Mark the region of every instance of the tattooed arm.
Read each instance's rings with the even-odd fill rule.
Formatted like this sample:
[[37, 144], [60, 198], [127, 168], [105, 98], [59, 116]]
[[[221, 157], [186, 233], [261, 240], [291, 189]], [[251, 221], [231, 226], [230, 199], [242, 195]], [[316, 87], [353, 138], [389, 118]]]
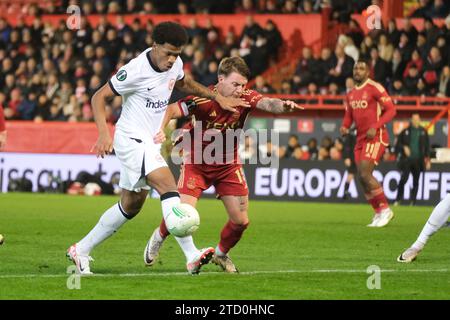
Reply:
[[276, 98], [271, 98], [265, 97], [258, 101], [258, 102], [256, 106], [257, 109], [269, 112], [278, 114], [281, 113], [291, 112], [295, 110], [296, 109], [305, 109], [302, 107], [298, 106], [295, 102], [288, 100], [283, 100]]
[[245, 100], [234, 98], [228, 97], [224, 97], [218, 93], [212, 91], [206, 87], [187, 76], [186, 75], [183, 79], [176, 82], [176, 88], [181, 91], [188, 94], [217, 101], [222, 108], [229, 111], [234, 112], [236, 106], [251, 107]]

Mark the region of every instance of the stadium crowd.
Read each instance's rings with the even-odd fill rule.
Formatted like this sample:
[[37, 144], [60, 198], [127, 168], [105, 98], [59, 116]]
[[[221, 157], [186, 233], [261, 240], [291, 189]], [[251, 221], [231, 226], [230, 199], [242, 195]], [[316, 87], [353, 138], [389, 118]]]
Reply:
[[356, 21], [351, 20], [349, 24], [349, 32], [340, 35], [335, 48], [323, 48], [319, 55], [315, 56], [310, 48], [305, 47], [293, 78], [282, 83], [282, 93], [309, 94], [344, 94], [353, 87], [352, 74], [352, 67], [355, 61], [362, 57], [371, 61], [371, 78], [385, 86], [392, 96], [427, 96], [450, 97], [450, 14], [445, 20], [445, 24], [440, 28], [436, 26], [430, 18], [425, 18], [424, 29], [420, 33], [413, 25], [410, 19], [406, 19], [404, 28], [400, 30], [392, 19], [385, 30], [374, 30], [365, 36]]
[[[42, 22], [41, 18], [36, 18], [30, 27], [21, 21], [12, 28], [5, 19], [0, 18], [0, 58], [1, 64], [0, 85], [2, 89], [0, 93], [0, 103], [3, 107], [6, 119], [41, 121], [45, 120], [68, 121], [93, 121], [93, 116], [90, 104], [90, 97], [102, 85], [122, 66], [153, 43], [151, 35], [154, 25], [152, 21], [148, 19], [144, 25], [138, 17], [129, 25], [124, 23], [123, 16], [118, 15], [116, 26], [112, 26], [103, 15], [96, 28], [92, 28], [83, 16], [81, 20], [81, 28], [73, 31], [68, 29], [63, 19], [56, 27]], [[241, 34], [229, 33], [222, 35], [220, 29], [215, 27], [210, 19], [204, 27], [199, 27], [195, 18], [190, 19], [187, 30], [191, 40], [182, 53], [186, 73], [192, 74], [195, 79], [207, 86], [216, 82], [218, 64], [223, 57], [239, 55], [245, 59], [255, 75], [260, 74], [269, 66], [270, 61], [276, 59], [282, 40], [281, 35], [273, 21], [269, 21], [263, 26], [255, 23], [252, 17], [248, 15], [246, 25]], [[107, 106], [108, 117], [113, 124], [119, 118], [122, 100], [118, 97]]]

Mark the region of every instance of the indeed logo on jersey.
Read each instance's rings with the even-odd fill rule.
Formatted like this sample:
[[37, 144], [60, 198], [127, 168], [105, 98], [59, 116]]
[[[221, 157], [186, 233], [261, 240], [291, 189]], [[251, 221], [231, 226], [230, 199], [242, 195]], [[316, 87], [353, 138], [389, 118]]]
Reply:
[[163, 108], [167, 107], [168, 103], [169, 103], [169, 99], [165, 100], [152, 101], [148, 99], [147, 98], [146, 108], [157, 109], [157, 110]]
[[351, 105], [352, 109], [364, 109], [368, 107], [368, 102], [365, 100], [354, 100], [350, 102], [350, 107]]

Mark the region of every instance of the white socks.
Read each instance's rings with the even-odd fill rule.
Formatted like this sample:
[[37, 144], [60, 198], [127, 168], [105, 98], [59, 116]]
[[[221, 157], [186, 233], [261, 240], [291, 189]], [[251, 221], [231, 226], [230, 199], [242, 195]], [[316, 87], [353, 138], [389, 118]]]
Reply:
[[173, 207], [179, 204], [180, 202], [179, 192], [168, 192], [160, 196], [161, 201], [162, 211], [164, 219], [169, 215]]
[[412, 245], [415, 249], [422, 250], [424, 246], [427, 242], [431, 235], [438, 231], [447, 221], [450, 215], [450, 194], [447, 194], [439, 203], [433, 210], [428, 220], [420, 234], [416, 242]]
[[189, 262], [193, 260], [197, 255], [199, 251], [196, 247], [193, 241], [193, 237], [191, 236], [187, 236], [185, 237], [173, 237], [175, 238], [186, 257], [186, 260]]
[[77, 253], [81, 255], [89, 255], [92, 249], [108, 238], [118, 230], [123, 224], [130, 219], [125, 216], [127, 215], [123, 210], [119, 202], [107, 210], [101, 217], [96, 225], [82, 240], [77, 243]]
[[[197, 255], [199, 251], [194, 244], [192, 236], [185, 237], [174, 237], [183, 251], [185, 255], [188, 262], [194, 259], [196, 255]], [[178, 192], [167, 192], [161, 196], [161, 203], [163, 215], [164, 219], [169, 215], [173, 207], [180, 203], [180, 198]]]

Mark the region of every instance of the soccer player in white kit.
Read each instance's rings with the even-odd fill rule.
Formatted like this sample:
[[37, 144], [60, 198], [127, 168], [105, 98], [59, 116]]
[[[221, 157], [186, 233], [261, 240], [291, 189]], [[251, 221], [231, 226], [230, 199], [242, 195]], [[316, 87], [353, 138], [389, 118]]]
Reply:
[[[119, 185], [122, 189], [120, 201], [104, 212], [97, 224], [84, 238], [70, 247], [67, 252], [67, 256], [76, 266], [79, 274], [92, 274], [89, 262], [93, 260], [89, 254], [94, 248], [117, 231], [123, 224], [138, 214], [144, 203], [151, 186], [160, 194], [163, 216], [167, 216], [173, 207], [180, 203], [180, 199], [175, 180], [165, 161], [160, 154], [160, 144], [153, 143], [153, 138], [159, 129], [172, 92], [175, 87], [185, 93], [216, 100], [223, 109], [233, 112], [236, 106], [250, 106], [241, 99], [226, 98], [212, 91], [183, 74], [183, 61], [179, 56], [188, 40], [188, 35], [181, 25], [171, 22], [163, 22], [155, 27], [152, 36], [154, 42], [153, 46], [145, 51], [125, 65], [102, 87], [92, 96], [92, 105], [99, 136], [91, 151], [103, 158], [114, 150], [121, 164], [120, 180]], [[105, 99], [116, 95], [122, 96], [122, 113], [117, 123], [113, 141], [108, 130], [105, 114]], [[202, 264], [208, 263], [214, 253], [214, 248], [206, 248], [192, 253], [187, 259], [188, 272], [197, 274]], [[175, 237], [182, 247], [184, 239]]]
[[398, 262], [409, 263], [415, 260], [418, 255], [422, 250], [430, 237], [446, 224], [450, 216], [450, 193], [448, 193], [439, 203], [433, 210], [429, 218], [416, 241], [413, 245], [402, 253], [397, 259]]

